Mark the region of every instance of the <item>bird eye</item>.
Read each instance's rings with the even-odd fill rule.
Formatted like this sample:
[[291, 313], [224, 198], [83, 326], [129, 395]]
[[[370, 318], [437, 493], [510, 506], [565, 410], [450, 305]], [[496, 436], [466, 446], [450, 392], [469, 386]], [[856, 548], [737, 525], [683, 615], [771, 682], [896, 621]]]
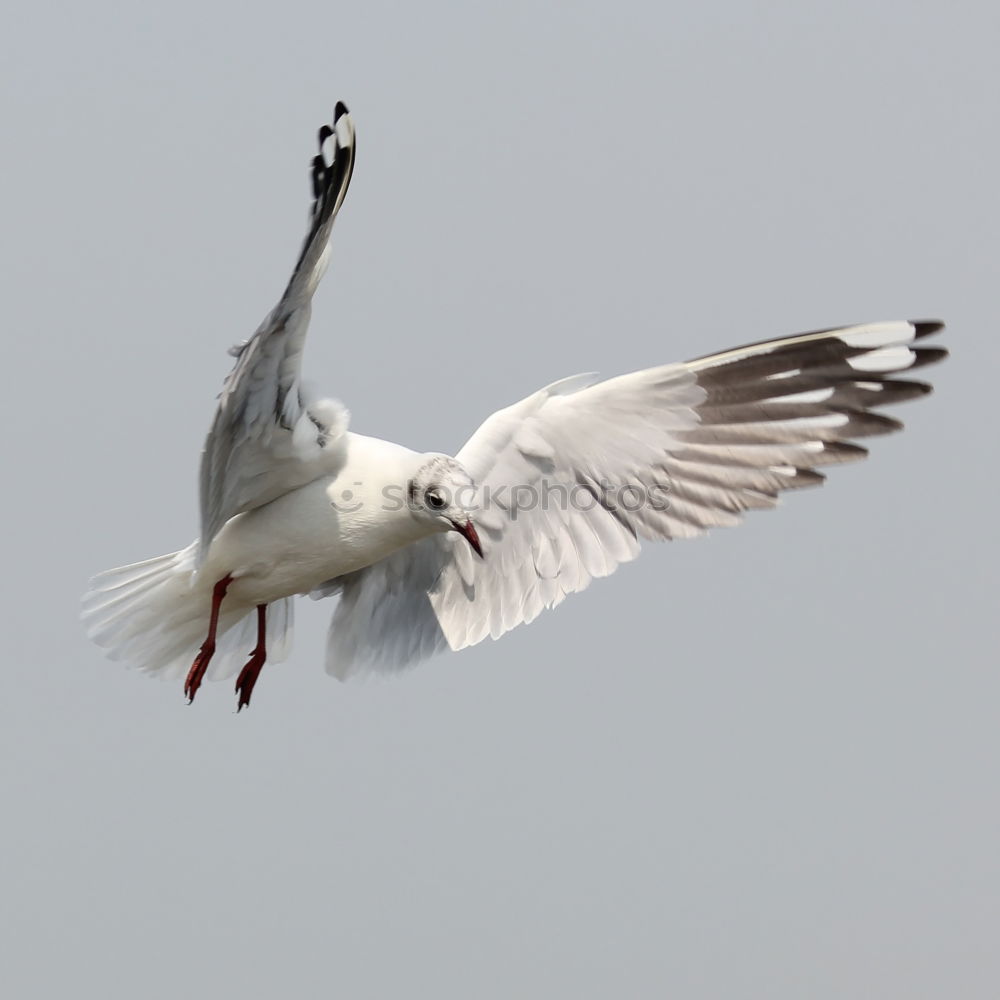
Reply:
[[432, 510], [439, 511], [445, 508], [446, 504], [445, 500], [437, 490], [432, 488], [427, 490], [425, 494], [425, 504]]

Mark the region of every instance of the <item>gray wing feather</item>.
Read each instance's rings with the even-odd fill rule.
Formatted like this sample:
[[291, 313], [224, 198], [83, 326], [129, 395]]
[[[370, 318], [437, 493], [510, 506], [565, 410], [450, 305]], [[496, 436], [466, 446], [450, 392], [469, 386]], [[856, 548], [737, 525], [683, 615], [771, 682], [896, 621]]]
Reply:
[[[946, 351], [913, 343], [941, 329], [937, 322], [890, 322], [823, 331], [751, 345], [685, 363], [634, 373], [583, 388], [571, 380], [553, 385], [488, 418], [457, 456], [483, 488], [484, 507], [476, 516], [486, 559], [474, 560], [463, 540], [454, 534], [435, 536], [331, 584], [315, 596], [338, 591], [342, 597], [330, 626], [327, 669], [340, 678], [365, 669], [392, 671], [445, 648], [460, 649], [524, 623], [638, 555], [640, 539], [659, 540], [696, 536], [713, 527], [737, 524], [746, 510], [776, 506], [781, 491], [822, 483], [821, 466], [861, 458], [867, 452], [849, 439], [886, 433], [902, 425], [871, 410], [929, 393], [928, 384], [890, 376], [941, 360]], [[638, 506], [621, 502], [629, 490], [645, 498]], [[557, 492], [542, 501], [542, 487], [566, 491], [568, 502]], [[521, 502], [515, 502], [513, 488], [521, 489]]]
[[[338, 448], [347, 425], [347, 411], [333, 400], [314, 398], [301, 383], [301, 357], [311, 311], [311, 299], [325, 269], [332, 226], [346, 194], [353, 170], [356, 146], [352, 122], [345, 106], [338, 102], [332, 126], [324, 125], [319, 132], [319, 152], [312, 162], [313, 194], [309, 232], [282, 298], [250, 339], [232, 350], [237, 359], [220, 395], [215, 417], [203, 449], [200, 478], [201, 518], [200, 556], [204, 554], [218, 530], [234, 515], [268, 502], [336, 467], [341, 457]], [[333, 158], [328, 163], [324, 151], [329, 140], [333, 141]]]

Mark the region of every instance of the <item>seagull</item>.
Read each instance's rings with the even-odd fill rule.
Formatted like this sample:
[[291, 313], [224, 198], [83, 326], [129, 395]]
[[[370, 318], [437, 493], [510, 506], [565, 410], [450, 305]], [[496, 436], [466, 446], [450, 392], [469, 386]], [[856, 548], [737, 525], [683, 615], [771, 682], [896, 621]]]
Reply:
[[355, 128], [345, 104], [337, 102], [332, 123], [321, 126], [311, 169], [313, 196], [308, 234], [282, 297], [251, 338], [237, 347], [200, 460], [200, 537], [185, 549], [98, 574], [83, 599], [83, 618], [92, 641], [146, 674], [180, 680], [189, 704], [204, 680], [236, 677], [237, 711], [247, 706], [265, 661], [280, 662], [289, 654], [294, 596], [338, 597], [328, 634], [325, 669], [340, 680], [364, 672], [392, 673], [445, 649], [459, 650], [502, 635], [637, 556], [641, 541], [694, 537], [713, 527], [736, 525], [747, 510], [775, 507], [782, 492], [823, 483], [822, 466], [860, 459], [868, 453], [854, 440], [901, 429], [901, 423], [877, 410], [929, 393], [928, 383], [895, 376], [941, 360], [948, 352], [919, 342], [944, 328], [939, 321], [889, 321], [827, 329], [752, 344], [600, 381], [593, 375], [564, 378], [489, 416], [455, 456], [415, 450], [351, 431], [345, 406], [310, 389], [299, 373], [313, 296], [327, 266], [331, 229], [350, 185], [356, 153]]

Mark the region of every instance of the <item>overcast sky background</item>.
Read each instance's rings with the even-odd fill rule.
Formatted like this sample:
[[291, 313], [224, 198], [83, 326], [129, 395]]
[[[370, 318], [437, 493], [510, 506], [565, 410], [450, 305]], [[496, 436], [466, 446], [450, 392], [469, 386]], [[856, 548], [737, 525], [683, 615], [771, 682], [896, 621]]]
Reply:
[[[159, 12], [98, 0], [8, 8], [0, 36], [4, 143], [3, 228], [6, 571], [4, 593], [2, 984], [7, 997], [351, 997], [994, 998], [1000, 994], [1000, 673], [997, 668], [996, 449], [1000, 12], [990, 3], [439, 4], [158, 4]], [[900, 409], [907, 431], [872, 443], [872, 457], [736, 529], [659, 547], [525, 629], [387, 682], [340, 685], [322, 673], [323, 638], [332, 605], [300, 602], [293, 658], [263, 673], [250, 710], [235, 716], [231, 683], [206, 686], [190, 709], [178, 685], [160, 685], [105, 661], [77, 624], [77, 600], [92, 572], [184, 546], [195, 535], [197, 458], [233, 343], [251, 333], [283, 288], [304, 232], [314, 134], [342, 98], [358, 125], [358, 163], [315, 311], [306, 373], [351, 408], [355, 429], [427, 450], [455, 451], [485, 415], [560, 376], [593, 369], [609, 375], [824, 325], [903, 317], [944, 317], [952, 360], [928, 372], [937, 393]]]

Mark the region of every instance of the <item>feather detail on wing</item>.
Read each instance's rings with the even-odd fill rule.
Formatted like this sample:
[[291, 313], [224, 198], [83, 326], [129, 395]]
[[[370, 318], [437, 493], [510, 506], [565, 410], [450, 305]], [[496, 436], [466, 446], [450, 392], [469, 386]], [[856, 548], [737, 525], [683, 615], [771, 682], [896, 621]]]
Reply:
[[200, 560], [217, 532], [232, 516], [263, 504], [326, 473], [335, 472], [343, 458], [341, 447], [349, 416], [341, 403], [316, 396], [300, 381], [301, 357], [310, 316], [311, 300], [325, 269], [332, 226], [346, 194], [352, 174], [356, 147], [353, 125], [345, 105], [337, 103], [333, 124], [319, 129], [319, 151], [312, 163], [313, 198], [309, 232], [284, 295], [251, 338], [231, 351], [237, 359], [221, 393], [214, 421], [203, 448], [200, 479], [201, 519]]
[[781, 491], [823, 483], [822, 466], [863, 458], [867, 451], [853, 440], [899, 429], [900, 423], [873, 410], [929, 393], [928, 384], [894, 376], [944, 358], [944, 349], [914, 344], [943, 327], [937, 322], [887, 322], [818, 332], [751, 345], [685, 363], [663, 366], [584, 386], [579, 379], [559, 382], [488, 418], [457, 456], [480, 485], [482, 506], [475, 518], [486, 557], [478, 561], [457, 534], [437, 535], [403, 549], [374, 565], [331, 582], [312, 596], [341, 595], [329, 631], [327, 670], [340, 678], [368, 669], [391, 672], [445, 648], [460, 649], [524, 623], [638, 555], [640, 539], [659, 540], [696, 536], [713, 527], [738, 524], [746, 510], [776, 506]]

